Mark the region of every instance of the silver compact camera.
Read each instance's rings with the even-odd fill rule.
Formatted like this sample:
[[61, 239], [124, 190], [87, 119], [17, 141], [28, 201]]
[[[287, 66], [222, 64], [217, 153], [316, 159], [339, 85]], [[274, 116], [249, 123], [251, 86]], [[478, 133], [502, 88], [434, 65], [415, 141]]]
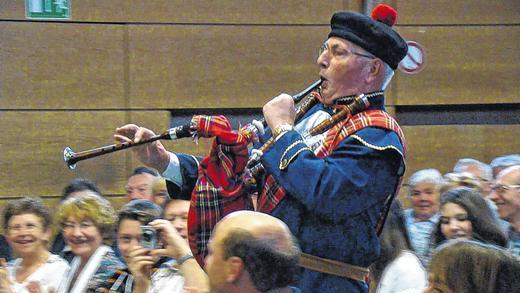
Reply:
[[157, 246], [157, 232], [153, 227], [144, 225], [142, 226], [141, 227], [141, 232], [140, 245], [144, 248], [149, 249], [151, 250], [156, 248]]

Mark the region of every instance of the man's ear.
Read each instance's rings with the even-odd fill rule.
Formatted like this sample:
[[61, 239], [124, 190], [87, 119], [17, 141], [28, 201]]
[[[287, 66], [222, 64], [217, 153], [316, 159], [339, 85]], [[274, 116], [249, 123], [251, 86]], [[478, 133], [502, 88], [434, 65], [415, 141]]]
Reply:
[[376, 58], [370, 61], [369, 71], [367, 77], [367, 81], [368, 83], [372, 83], [373, 81], [378, 79], [384, 69], [384, 65], [382, 60]]
[[231, 256], [226, 260], [227, 266], [227, 272], [226, 281], [229, 283], [233, 283], [240, 279], [244, 269], [244, 263], [242, 259], [236, 256]]

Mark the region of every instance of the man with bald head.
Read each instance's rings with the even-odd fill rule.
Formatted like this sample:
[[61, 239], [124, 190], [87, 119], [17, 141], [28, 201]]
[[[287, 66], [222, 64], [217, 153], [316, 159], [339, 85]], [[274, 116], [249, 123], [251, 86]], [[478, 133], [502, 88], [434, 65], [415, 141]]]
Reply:
[[509, 231], [509, 247], [512, 252], [517, 255], [520, 255], [520, 165], [515, 165], [502, 170], [497, 176], [495, 183], [492, 187], [492, 191], [489, 197], [497, 206], [500, 217], [510, 223], [511, 227]]
[[[209, 278], [210, 292], [241, 293], [253, 293], [258, 292], [281, 293], [302, 292], [298, 289], [288, 286], [296, 281], [296, 276], [299, 270], [298, 265], [301, 251], [287, 225], [280, 220], [267, 214], [253, 211], [238, 211], [229, 214], [218, 222], [213, 230], [209, 245], [209, 251], [205, 261], [205, 274], [199, 266], [192, 271], [197, 275], [192, 280], [192, 287], [184, 287], [186, 292], [197, 292], [201, 291], [195, 287], [203, 288]], [[194, 258], [186, 243], [177, 230], [171, 229], [170, 233], [175, 233], [174, 237], [168, 237], [164, 239], [169, 250], [184, 256], [176, 258], [185, 260]], [[158, 223], [152, 222], [152, 227]]]
[[242, 211], [229, 214], [216, 225], [209, 246], [209, 253], [206, 259], [206, 264], [205, 268], [208, 275], [212, 292], [301, 292], [297, 289], [288, 286], [295, 280], [298, 269], [297, 265], [300, 251], [288, 227], [278, 219], [266, 214], [249, 211]]

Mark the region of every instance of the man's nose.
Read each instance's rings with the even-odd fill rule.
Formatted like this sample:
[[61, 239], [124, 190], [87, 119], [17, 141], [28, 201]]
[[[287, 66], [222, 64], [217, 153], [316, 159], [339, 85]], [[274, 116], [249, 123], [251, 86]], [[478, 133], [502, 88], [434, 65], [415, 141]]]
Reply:
[[329, 64], [328, 55], [326, 51], [324, 51], [318, 56], [317, 60], [317, 64], [318, 64], [320, 68], [327, 68]]
[[493, 201], [494, 202], [498, 199], [498, 195], [495, 190], [492, 190], [487, 197], [489, 199]]
[[131, 190], [133, 191], [128, 191], [127, 193], [127, 197], [132, 200], [137, 198], [138, 194], [138, 193], [139, 192], [135, 191]]

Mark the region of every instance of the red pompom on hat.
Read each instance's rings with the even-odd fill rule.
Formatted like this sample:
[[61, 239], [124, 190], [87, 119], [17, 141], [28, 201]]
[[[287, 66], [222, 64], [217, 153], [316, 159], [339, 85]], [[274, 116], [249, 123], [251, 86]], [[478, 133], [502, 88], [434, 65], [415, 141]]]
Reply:
[[406, 55], [408, 46], [406, 42], [397, 32], [392, 29], [392, 25], [395, 23], [397, 16], [396, 10], [387, 5], [381, 4], [376, 6], [372, 13], [372, 17], [355, 12], [349, 11], [341, 11], [334, 14], [331, 19], [331, 31], [328, 36], [331, 37], [337, 37], [345, 39], [361, 47], [382, 60], [395, 70], [400, 62]]
[[391, 27], [395, 24], [397, 17], [397, 11], [393, 8], [392, 7], [385, 4], [378, 4], [372, 11], [371, 17], [375, 20], [384, 23], [389, 26]]

